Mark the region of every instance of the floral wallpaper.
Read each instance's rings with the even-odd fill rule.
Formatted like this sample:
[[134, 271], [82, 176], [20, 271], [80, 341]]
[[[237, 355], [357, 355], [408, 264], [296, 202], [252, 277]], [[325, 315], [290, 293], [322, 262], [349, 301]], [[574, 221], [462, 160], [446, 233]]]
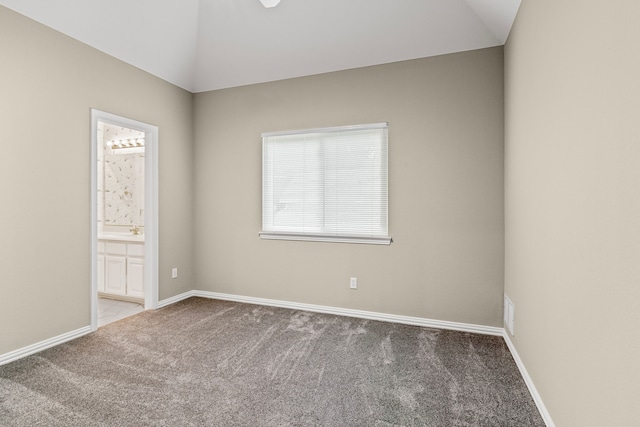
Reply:
[[144, 133], [136, 130], [116, 126], [101, 122], [102, 129], [98, 129], [99, 135], [102, 130], [102, 150], [97, 150], [102, 153], [98, 157], [98, 180], [99, 188], [98, 192], [99, 206], [99, 222], [101, 214], [103, 225], [132, 225], [144, 226], [144, 153], [135, 153], [121, 154], [116, 150], [111, 149], [107, 142], [115, 139], [130, 138], [144, 138]]

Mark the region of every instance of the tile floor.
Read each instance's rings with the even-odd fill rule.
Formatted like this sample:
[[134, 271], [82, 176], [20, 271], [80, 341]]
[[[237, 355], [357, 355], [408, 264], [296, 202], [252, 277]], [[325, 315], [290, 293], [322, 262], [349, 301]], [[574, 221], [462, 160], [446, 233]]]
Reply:
[[144, 311], [143, 305], [136, 303], [116, 300], [105, 298], [98, 298], [98, 327], [111, 323]]

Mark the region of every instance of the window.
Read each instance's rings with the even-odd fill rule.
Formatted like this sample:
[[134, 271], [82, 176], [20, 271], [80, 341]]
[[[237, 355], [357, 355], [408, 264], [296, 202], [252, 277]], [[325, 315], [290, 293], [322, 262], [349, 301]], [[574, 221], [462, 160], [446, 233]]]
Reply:
[[356, 243], [389, 244], [387, 206], [387, 123], [285, 132], [263, 133], [263, 228], [260, 236], [267, 239], [306, 240]]

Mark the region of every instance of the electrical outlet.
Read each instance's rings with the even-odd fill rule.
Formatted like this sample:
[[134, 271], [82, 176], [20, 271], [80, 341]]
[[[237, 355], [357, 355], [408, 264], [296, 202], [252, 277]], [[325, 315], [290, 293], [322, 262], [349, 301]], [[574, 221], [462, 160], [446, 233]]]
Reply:
[[350, 280], [350, 288], [353, 289], [357, 289], [357, 278], [355, 277], [351, 277]]
[[178, 268], [176, 267], [172, 269], [172, 279], [174, 279], [178, 277]]

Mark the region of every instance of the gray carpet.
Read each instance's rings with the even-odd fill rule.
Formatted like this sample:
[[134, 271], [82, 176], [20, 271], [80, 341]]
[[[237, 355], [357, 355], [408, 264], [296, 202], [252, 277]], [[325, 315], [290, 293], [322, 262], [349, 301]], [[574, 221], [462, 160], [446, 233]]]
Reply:
[[545, 426], [502, 338], [237, 303], [193, 298], [153, 312], [145, 312], [104, 327], [95, 333], [0, 367], [0, 425], [5, 426]]

